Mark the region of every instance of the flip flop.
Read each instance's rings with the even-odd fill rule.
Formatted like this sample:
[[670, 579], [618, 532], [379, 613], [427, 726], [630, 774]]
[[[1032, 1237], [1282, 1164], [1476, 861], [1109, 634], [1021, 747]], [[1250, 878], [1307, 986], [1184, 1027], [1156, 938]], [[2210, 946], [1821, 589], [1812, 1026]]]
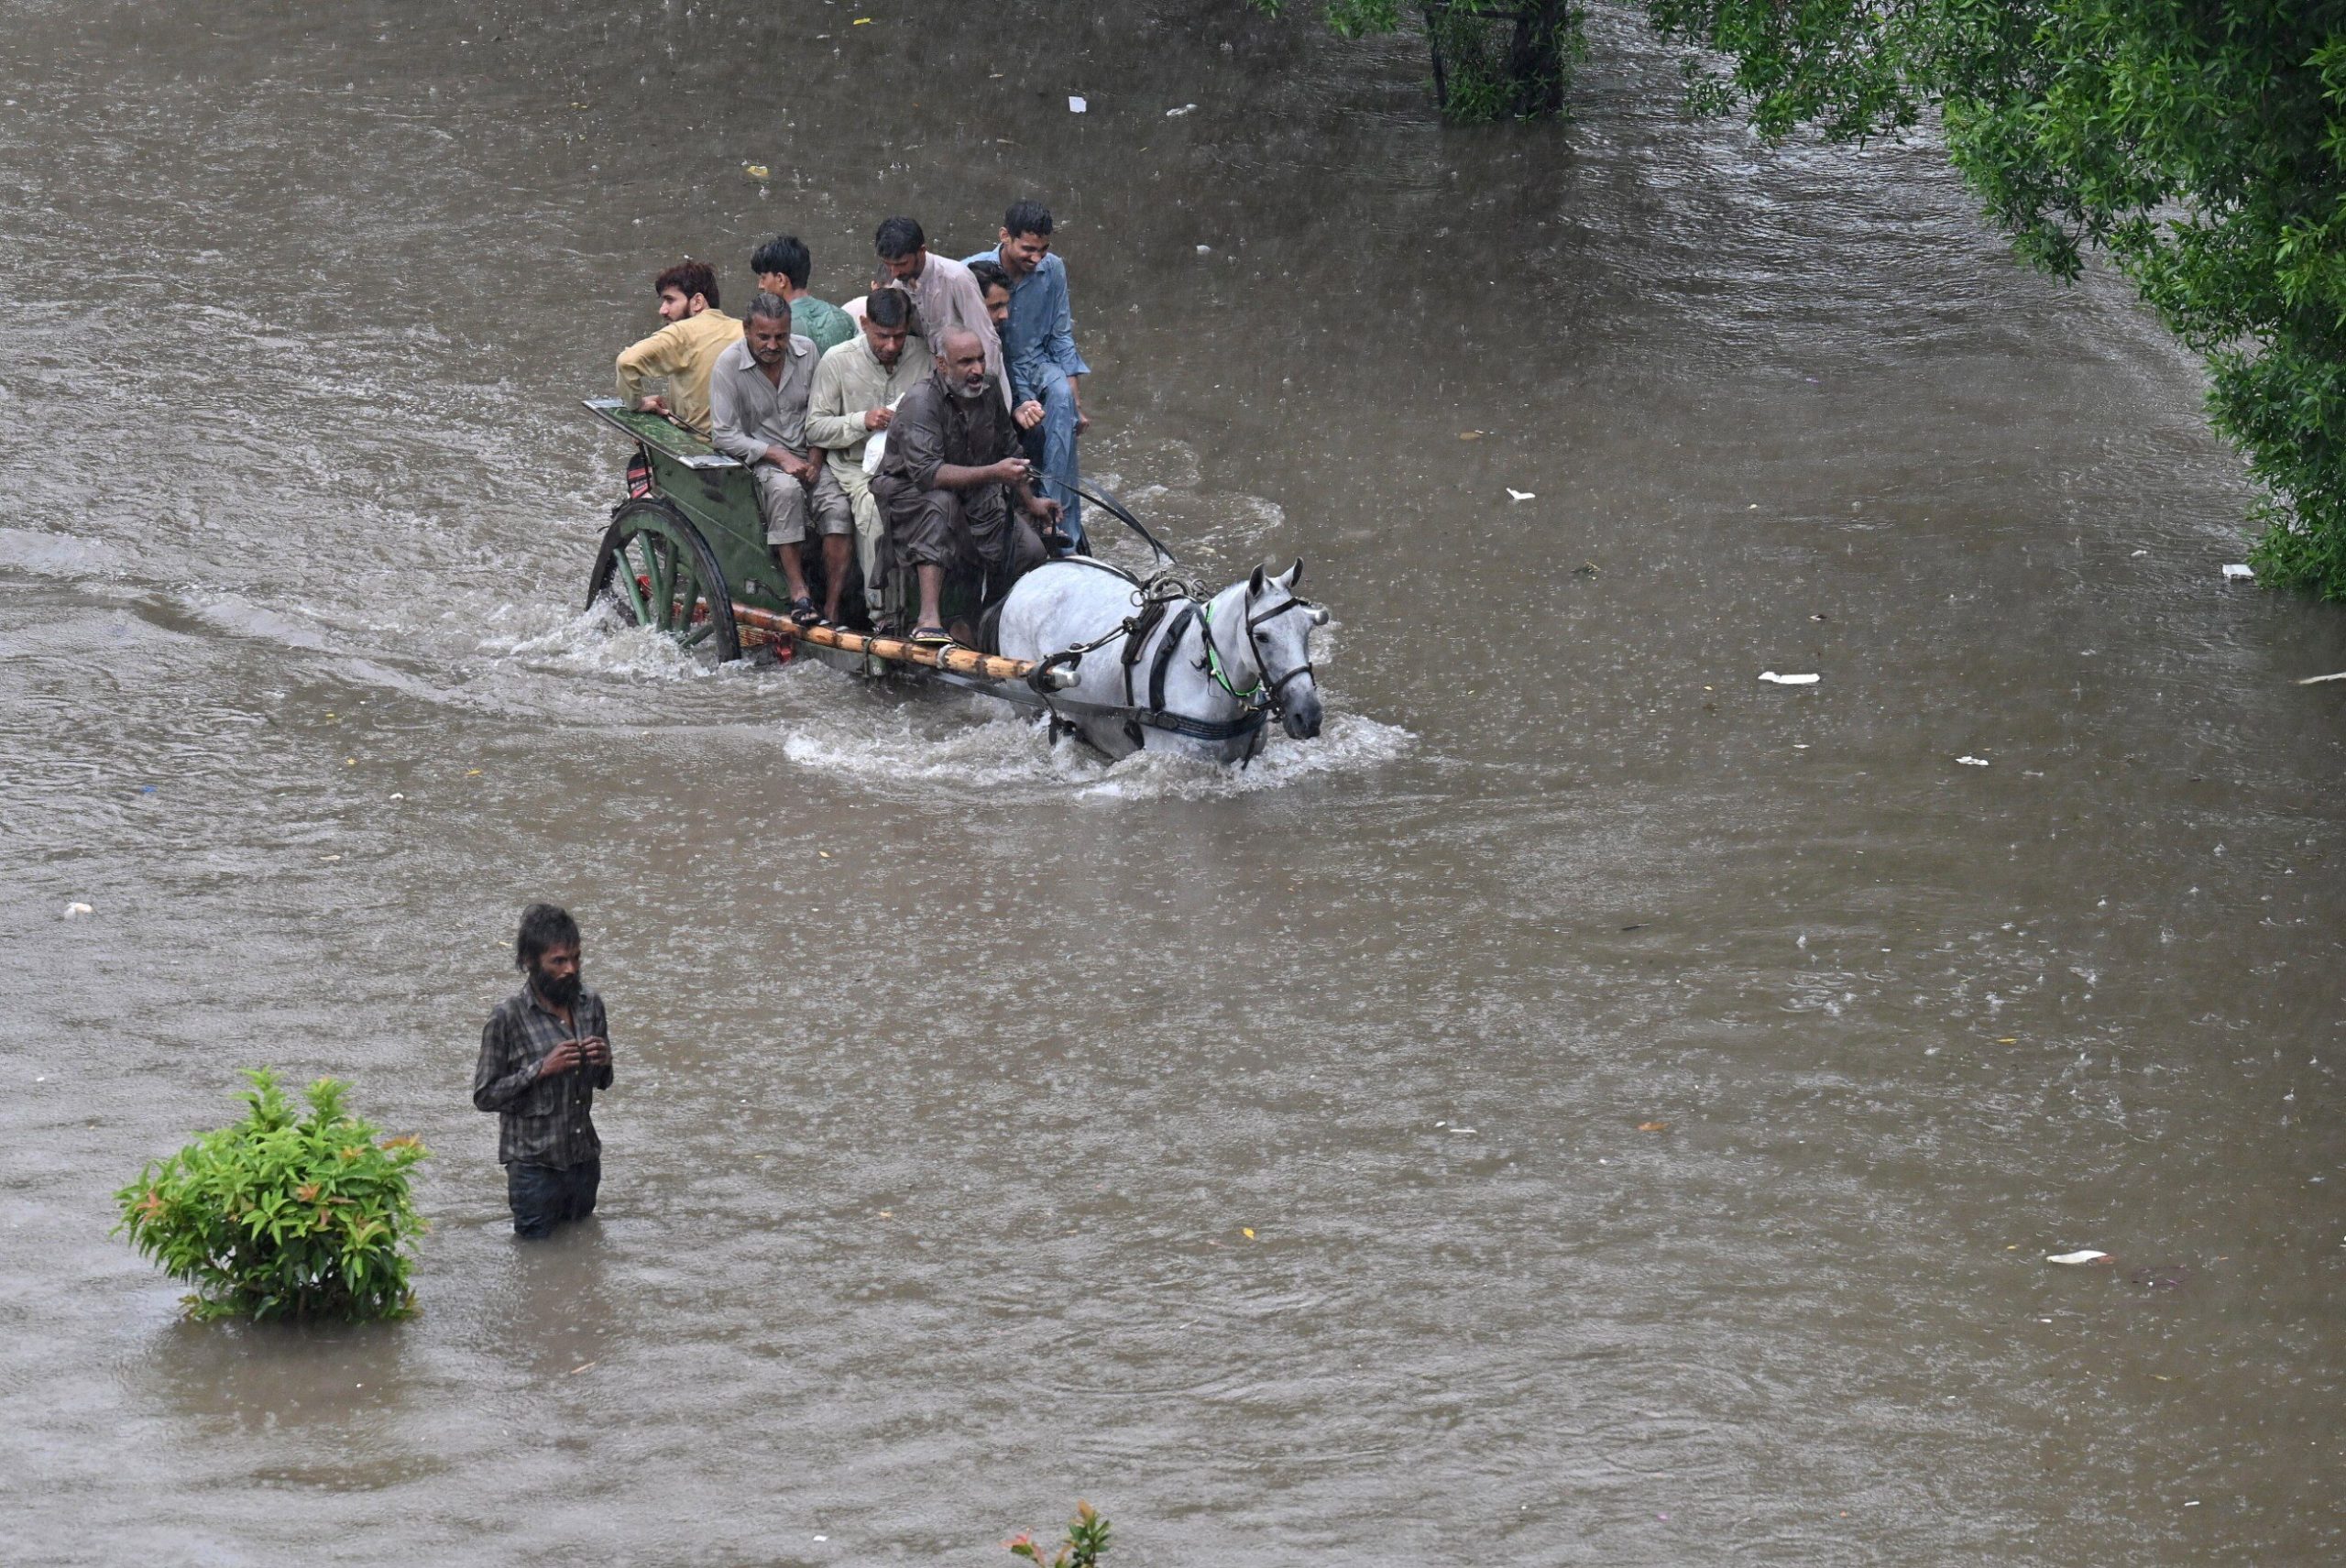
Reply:
[[915, 645], [926, 647], [953, 646], [955, 640], [948, 631], [939, 626], [925, 626], [915, 629], [907, 640]]
[[825, 624], [811, 598], [800, 597], [792, 601], [789, 612], [791, 620], [796, 624], [802, 626], [813, 626]]

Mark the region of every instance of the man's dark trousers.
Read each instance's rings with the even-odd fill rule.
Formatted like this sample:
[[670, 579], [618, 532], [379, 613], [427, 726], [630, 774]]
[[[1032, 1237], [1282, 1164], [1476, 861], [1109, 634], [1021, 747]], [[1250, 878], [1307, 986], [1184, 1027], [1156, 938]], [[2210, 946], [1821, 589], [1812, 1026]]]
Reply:
[[509, 1201], [513, 1214], [514, 1234], [526, 1240], [547, 1237], [557, 1224], [586, 1217], [594, 1212], [601, 1170], [598, 1157], [565, 1168], [514, 1161], [507, 1166]]

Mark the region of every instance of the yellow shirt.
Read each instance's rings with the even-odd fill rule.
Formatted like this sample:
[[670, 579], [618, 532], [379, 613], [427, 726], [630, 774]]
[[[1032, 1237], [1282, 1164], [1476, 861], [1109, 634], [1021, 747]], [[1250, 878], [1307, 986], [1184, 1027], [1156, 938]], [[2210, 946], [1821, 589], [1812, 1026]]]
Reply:
[[645, 393], [644, 382], [651, 378], [666, 378], [666, 400], [674, 420], [706, 437], [711, 430], [709, 380], [718, 356], [743, 337], [743, 323], [712, 307], [698, 314], [670, 324], [623, 351], [617, 358], [618, 396], [630, 408]]

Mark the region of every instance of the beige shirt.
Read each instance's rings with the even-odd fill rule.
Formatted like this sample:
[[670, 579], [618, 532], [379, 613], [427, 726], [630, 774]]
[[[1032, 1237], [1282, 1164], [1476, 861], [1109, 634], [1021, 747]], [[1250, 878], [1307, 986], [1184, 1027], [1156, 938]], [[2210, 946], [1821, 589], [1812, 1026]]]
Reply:
[[996, 379], [1007, 407], [1011, 394], [998, 334], [985, 308], [982, 292], [969, 268], [961, 262], [930, 252], [918, 279], [904, 286], [912, 296], [918, 314], [917, 333], [932, 345], [940, 345], [943, 332], [948, 327], [960, 327], [977, 334], [984, 346], [987, 368]]
[[826, 352], [817, 365], [805, 426], [810, 443], [828, 450], [830, 465], [842, 470], [854, 469], [860, 477], [863, 452], [872, 433], [864, 427], [863, 414], [871, 409], [887, 407], [932, 372], [932, 354], [926, 342], [918, 335], [907, 335], [894, 367], [882, 367], [860, 329], [856, 336]]
[[728, 346], [742, 340], [743, 323], [712, 307], [685, 320], [669, 324], [623, 351], [617, 358], [618, 396], [630, 408], [645, 394], [645, 382], [653, 378], [665, 378], [667, 402], [676, 422], [707, 437], [712, 428], [708, 383], [717, 360]]

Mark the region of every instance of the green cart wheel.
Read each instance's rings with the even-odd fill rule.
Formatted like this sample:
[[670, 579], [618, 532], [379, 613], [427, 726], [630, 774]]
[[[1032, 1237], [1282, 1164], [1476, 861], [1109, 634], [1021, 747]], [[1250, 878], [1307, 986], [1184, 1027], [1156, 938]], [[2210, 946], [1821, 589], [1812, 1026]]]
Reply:
[[674, 507], [658, 499], [634, 499], [618, 508], [601, 543], [590, 582], [588, 608], [608, 597], [630, 623], [654, 627], [687, 648], [707, 651], [721, 663], [740, 659], [741, 651], [729, 588], [717, 557], [698, 530]]

